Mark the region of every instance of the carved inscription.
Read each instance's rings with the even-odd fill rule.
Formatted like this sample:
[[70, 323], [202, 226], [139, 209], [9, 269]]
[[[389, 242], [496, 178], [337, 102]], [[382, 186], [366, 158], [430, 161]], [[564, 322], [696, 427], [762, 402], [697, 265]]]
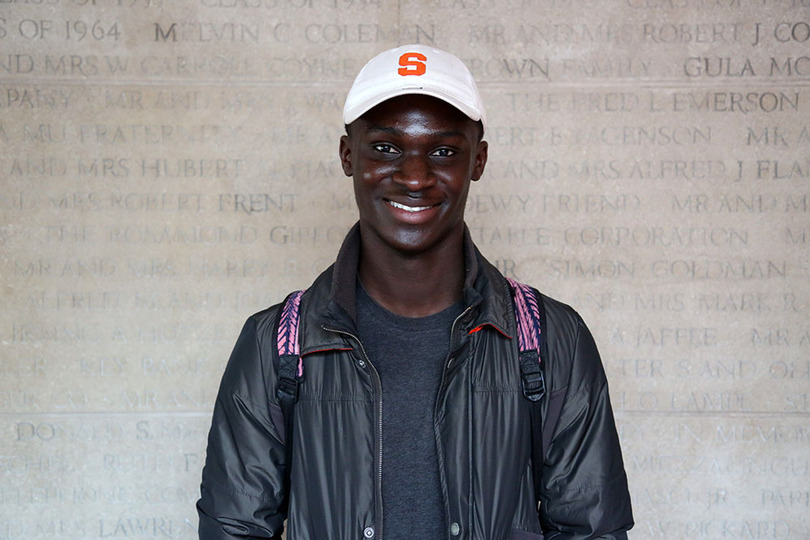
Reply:
[[592, 0], [406, 0], [399, 6], [365, 0], [0, 0], [0, 317], [0, 538], [197, 538], [195, 509], [211, 413], [220, 378], [244, 319], [308, 285], [331, 263], [357, 215], [352, 179], [344, 176], [337, 154], [346, 89], [372, 54], [402, 43], [420, 43], [455, 51], [474, 73], [486, 105], [489, 158], [484, 177], [471, 185], [465, 208], [471, 240], [500, 271], [572, 306], [581, 313], [597, 342], [607, 375], [633, 498], [638, 539], [804, 539], [808, 530], [810, 332], [808, 185], [810, 37], [807, 0], [626, 0], [610, 5]]

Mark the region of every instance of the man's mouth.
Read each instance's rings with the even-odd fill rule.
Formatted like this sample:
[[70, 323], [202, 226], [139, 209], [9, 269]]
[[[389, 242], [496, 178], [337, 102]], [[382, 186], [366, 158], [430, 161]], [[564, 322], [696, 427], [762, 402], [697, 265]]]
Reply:
[[424, 211], [430, 209], [435, 205], [425, 206], [410, 206], [389, 200], [387, 200], [388, 203], [395, 208], [408, 212], [412, 213], [416, 213]]

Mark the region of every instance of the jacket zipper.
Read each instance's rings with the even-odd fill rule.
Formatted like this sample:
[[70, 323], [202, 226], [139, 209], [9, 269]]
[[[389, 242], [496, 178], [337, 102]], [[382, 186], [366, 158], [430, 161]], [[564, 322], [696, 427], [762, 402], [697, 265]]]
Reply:
[[[453, 338], [456, 334], [456, 324], [469, 312], [473, 309], [472, 306], [468, 306], [454, 321], [451, 327], [451, 349], [448, 354], [448, 358], [445, 364], [445, 368], [442, 373], [441, 383], [434, 407], [434, 419], [438, 410], [438, 405], [440, 401], [440, 394], [445, 390], [446, 377], [447, 371], [451, 368], [455, 358]], [[437, 447], [437, 456], [439, 460], [440, 476], [440, 480], [443, 485], [442, 496], [447, 492], [446, 471], [443, 452], [441, 450], [441, 441], [438, 426], [434, 420], [434, 434]], [[445, 499], [446, 525], [446, 531], [450, 530], [452, 519], [450, 515], [449, 501]]]
[[[456, 335], [456, 324], [469, 312], [473, 309], [472, 306], [468, 306], [454, 321], [451, 327], [451, 346], [453, 345], [452, 341], [452, 337]], [[453, 350], [451, 347], [450, 356], [445, 369], [449, 369], [454, 358], [452, 351]], [[444, 384], [444, 373], [442, 379], [442, 384]]]
[[375, 540], [382, 540], [383, 524], [382, 485], [382, 437], [383, 433], [382, 412], [382, 391], [381, 380], [378, 372], [373, 364], [370, 360], [359, 338], [355, 335], [347, 331], [321, 326], [324, 330], [346, 336], [357, 342], [364, 357], [365, 361], [370, 368], [375, 384], [378, 398], [377, 403], [378, 407], [377, 416], [378, 463], [376, 493], [375, 502], [375, 511], [378, 518], [376, 525], [376, 532], [374, 536]]

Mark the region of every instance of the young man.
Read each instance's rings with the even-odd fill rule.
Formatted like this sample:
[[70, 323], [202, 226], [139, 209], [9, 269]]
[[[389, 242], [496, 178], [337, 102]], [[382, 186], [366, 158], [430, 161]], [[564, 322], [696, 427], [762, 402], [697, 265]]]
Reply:
[[476, 84], [461, 60], [445, 52], [416, 44], [384, 52], [363, 67], [347, 97], [344, 113], [347, 134], [340, 139], [339, 155], [346, 176], [352, 176], [360, 220], [348, 235], [335, 262], [301, 297], [298, 347], [305, 375], [299, 386], [292, 427], [287, 429], [276, 392], [279, 380], [276, 342], [280, 305], [257, 314], [247, 321], [224, 374], [215, 408], [198, 507], [201, 539], [280, 538], [287, 519], [287, 539], [474, 539], [623, 539], [633, 523], [627, 485], [603, 370], [593, 339], [579, 316], [570, 308], [544, 296], [546, 354], [542, 361], [547, 391], [539, 405], [543, 422], [542, 466], [536, 494], [532, 461], [533, 440], [530, 405], [522, 390], [514, 302], [509, 282], [476, 250], [464, 224], [464, 210], [470, 182], [481, 178], [487, 161], [486, 120]]

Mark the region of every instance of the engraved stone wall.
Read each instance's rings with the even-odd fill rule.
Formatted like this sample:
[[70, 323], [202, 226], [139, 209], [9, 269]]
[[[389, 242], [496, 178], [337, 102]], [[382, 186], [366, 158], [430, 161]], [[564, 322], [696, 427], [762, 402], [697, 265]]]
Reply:
[[195, 538], [196, 499], [213, 401], [225, 362], [244, 319], [308, 283], [330, 263], [356, 215], [350, 181], [342, 175], [337, 157], [343, 99], [356, 72], [374, 53], [409, 41], [432, 44], [457, 53], [475, 73], [488, 106], [490, 163], [471, 193], [466, 215], [475, 241], [504, 272], [576, 307], [592, 328], [608, 371], [635, 507], [634, 539], [805, 539], [810, 537], [810, 130], [810, 2], [804, 0], [12, 0], [0, 0], [0, 453], [0, 539]]

